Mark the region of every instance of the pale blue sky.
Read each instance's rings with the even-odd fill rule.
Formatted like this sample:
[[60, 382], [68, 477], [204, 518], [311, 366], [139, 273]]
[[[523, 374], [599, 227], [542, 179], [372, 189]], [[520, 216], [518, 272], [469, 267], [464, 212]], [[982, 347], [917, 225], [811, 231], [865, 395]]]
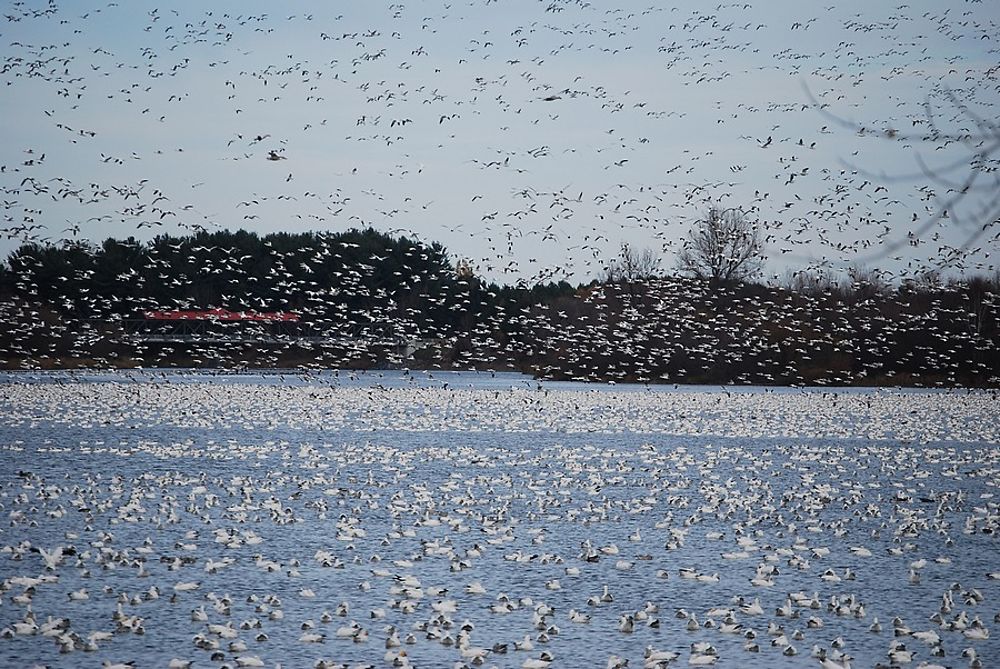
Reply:
[[[512, 1], [506, 2], [298, 3], [291, 9], [276, 3], [56, 3], [52, 14], [41, 1], [7, 7], [0, 31], [4, 120], [0, 132], [4, 221], [0, 252], [5, 254], [26, 238], [103, 237], [185, 232], [191, 227], [337, 231], [364, 225], [441, 242], [489, 279], [594, 278], [623, 242], [656, 249], [669, 268], [678, 243], [709, 200], [746, 208], [767, 227], [770, 276], [809, 265], [843, 269], [859, 262], [909, 272], [939, 265], [988, 221], [970, 220], [983, 196], [969, 197], [912, 244], [906, 238], [948, 193], [928, 178], [880, 180], [858, 170], [894, 175], [920, 171], [917, 154], [933, 167], [960, 160], [956, 181], [967, 174], [968, 146], [885, 138], [885, 130], [926, 133], [925, 100], [931, 100], [948, 132], [976, 130], [941, 94], [947, 87], [980, 116], [996, 121], [999, 18], [992, 3], [843, 3], [761, 2], [649, 9], [649, 4]], [[997, 226], [983, 233], [950, 271], [994, 271]], [[862, 137], [811, 108], [804, 85], [834, 112], [875, 131]]]

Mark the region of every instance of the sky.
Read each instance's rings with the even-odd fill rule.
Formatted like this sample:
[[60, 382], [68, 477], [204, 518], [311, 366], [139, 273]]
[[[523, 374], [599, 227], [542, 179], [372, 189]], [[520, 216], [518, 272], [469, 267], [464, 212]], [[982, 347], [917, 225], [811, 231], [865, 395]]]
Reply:
[[258, 232], [341, 231], [361, 226], [440, 243], [482, 277], [507, 283], [598, 278], [623, 245], [655, 251], [666, 271], [697, 220], [711, 204], [742, 209], [766, 239], [765, 279], [804, 269], [840, 274], [854, 267], [879, 267], [896, 280], [935, 269], [951, 275], [996, 272], [1000, 77], [1000, 13], [991, 2], [770, 2], [648, 4], [521, 0], [457, 2], [343, 3], [185, 2], [7, 2], [0, 33], [3, 122], [0, 126], [0, 187], [3, 191], [0, 257], [27, 241], [96, 240], [242, 228]]

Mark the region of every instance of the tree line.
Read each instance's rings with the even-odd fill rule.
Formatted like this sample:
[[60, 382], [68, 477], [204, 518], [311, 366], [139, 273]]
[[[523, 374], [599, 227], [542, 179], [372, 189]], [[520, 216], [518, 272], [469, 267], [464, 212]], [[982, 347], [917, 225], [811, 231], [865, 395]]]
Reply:
[[[103, 243], [24, 244], [0, 266], [0, 314], [10, 326], [0, 337], [0, 361], [7, 368], [78, 366], [238, 366], [365, 367], [391, 364], [466, 369], [510, 369], [548, 378], [600, 381], [850, 385], [955, 385], [996, 386], [1000, 380], [997, 323], [998, 276], [946, 281], [932, 275], [893, 286], [879, 280], [877, 273], [858, 271], [840, 282], [799, 271], [783, 285], [769, 285], [753, 279], [760, 266], [760, 241], [737, 213], [715, 209], [692, 234], [674, 272], [664, 272], [654, 254], [624, 247], [601, 279], [573, 287], [565, 281], [522, 287], [485, 282], [465, 264], [454, 262], [443, 246], [366, 229], [334, 233], [274, 233], [261, 236], [247, 231], [200, 232], [187, 236], [160, 236], [150, 241], [106, 239]], [[209, 344], [195, 341], [188, 346], [142, 346], [122, 336], [122, 323], [152, 309], [211, 309], [296, 312], [314, 333], [389, 334], [441, 343], [407, 361], [389, 353], [290, 340], [271, 346]]]

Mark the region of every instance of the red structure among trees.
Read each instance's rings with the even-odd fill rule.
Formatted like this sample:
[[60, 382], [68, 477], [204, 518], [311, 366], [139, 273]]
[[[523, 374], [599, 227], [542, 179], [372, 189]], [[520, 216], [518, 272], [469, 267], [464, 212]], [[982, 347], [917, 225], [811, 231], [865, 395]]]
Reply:
[[222, 321], [226, 322], [243, 321], [266, 322], [299, 322], [299, 315], [293, 312], [280, 311], [276, 312], [234, 311], [219, 308], [204, 310], [153, 310], [144, 312], [144, 318], [148, 320], [167, 321]]

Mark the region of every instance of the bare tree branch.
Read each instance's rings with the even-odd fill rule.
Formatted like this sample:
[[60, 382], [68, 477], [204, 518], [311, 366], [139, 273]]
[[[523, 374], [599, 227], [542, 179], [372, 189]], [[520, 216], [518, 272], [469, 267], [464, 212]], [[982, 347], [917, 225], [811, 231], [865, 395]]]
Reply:
[[[891, 128], [880, 132], [881, 136], [897, 141], [901, 140], [934, 145], [938, 149], [953, 143], [961, 144], [969, 153], [942, 167], [930, 167], [918, 152], [915, 157], [920, 173], [893, 176], [875, 175], [857, 166], [847, 165], [867, 176], [885, 181], [899, 181], [924, 178], [948, 191], [944, 198], [934, 195], [937, 206], [932, 214], [918, 223], [914, 214], [915, 228], [881, 246], [877, 253], [860, 261], [871, 260], [888, 255], [919, 238], [945, 219], [950, 219], [955, 226], [968, 228], [970, 232], [960, 250], [967, 251], [993, 226], [1000, 223], [997, 193], [1000, 193], [1000, 174], [996, 165], [996, 157], [1000, 150], [1000, 125], [985, 119], [976, 114], [949, 89], [945, 88], [942, 92], [952, 106], [972, 122], [977, 132], [948, 133], [940, 131], [934, 107], [929, 99], [924, 102], [926, 121], [931, 133], [916, 135], [904, 135]], [[806, 95], [816, 109], [824, 118], [861, 135], [875, 134], [863, 125], [832, 113], [815, 97], [804, 80], [802, 84]], [[988, 201], [971, 205], [974, 209], [971, 218], [960, 217], [957, 208], [972, 194], [978, 195], [985, 194]], [[960, 181], [944, 176], [959, 169], [966, 169], [965, 177]]]

